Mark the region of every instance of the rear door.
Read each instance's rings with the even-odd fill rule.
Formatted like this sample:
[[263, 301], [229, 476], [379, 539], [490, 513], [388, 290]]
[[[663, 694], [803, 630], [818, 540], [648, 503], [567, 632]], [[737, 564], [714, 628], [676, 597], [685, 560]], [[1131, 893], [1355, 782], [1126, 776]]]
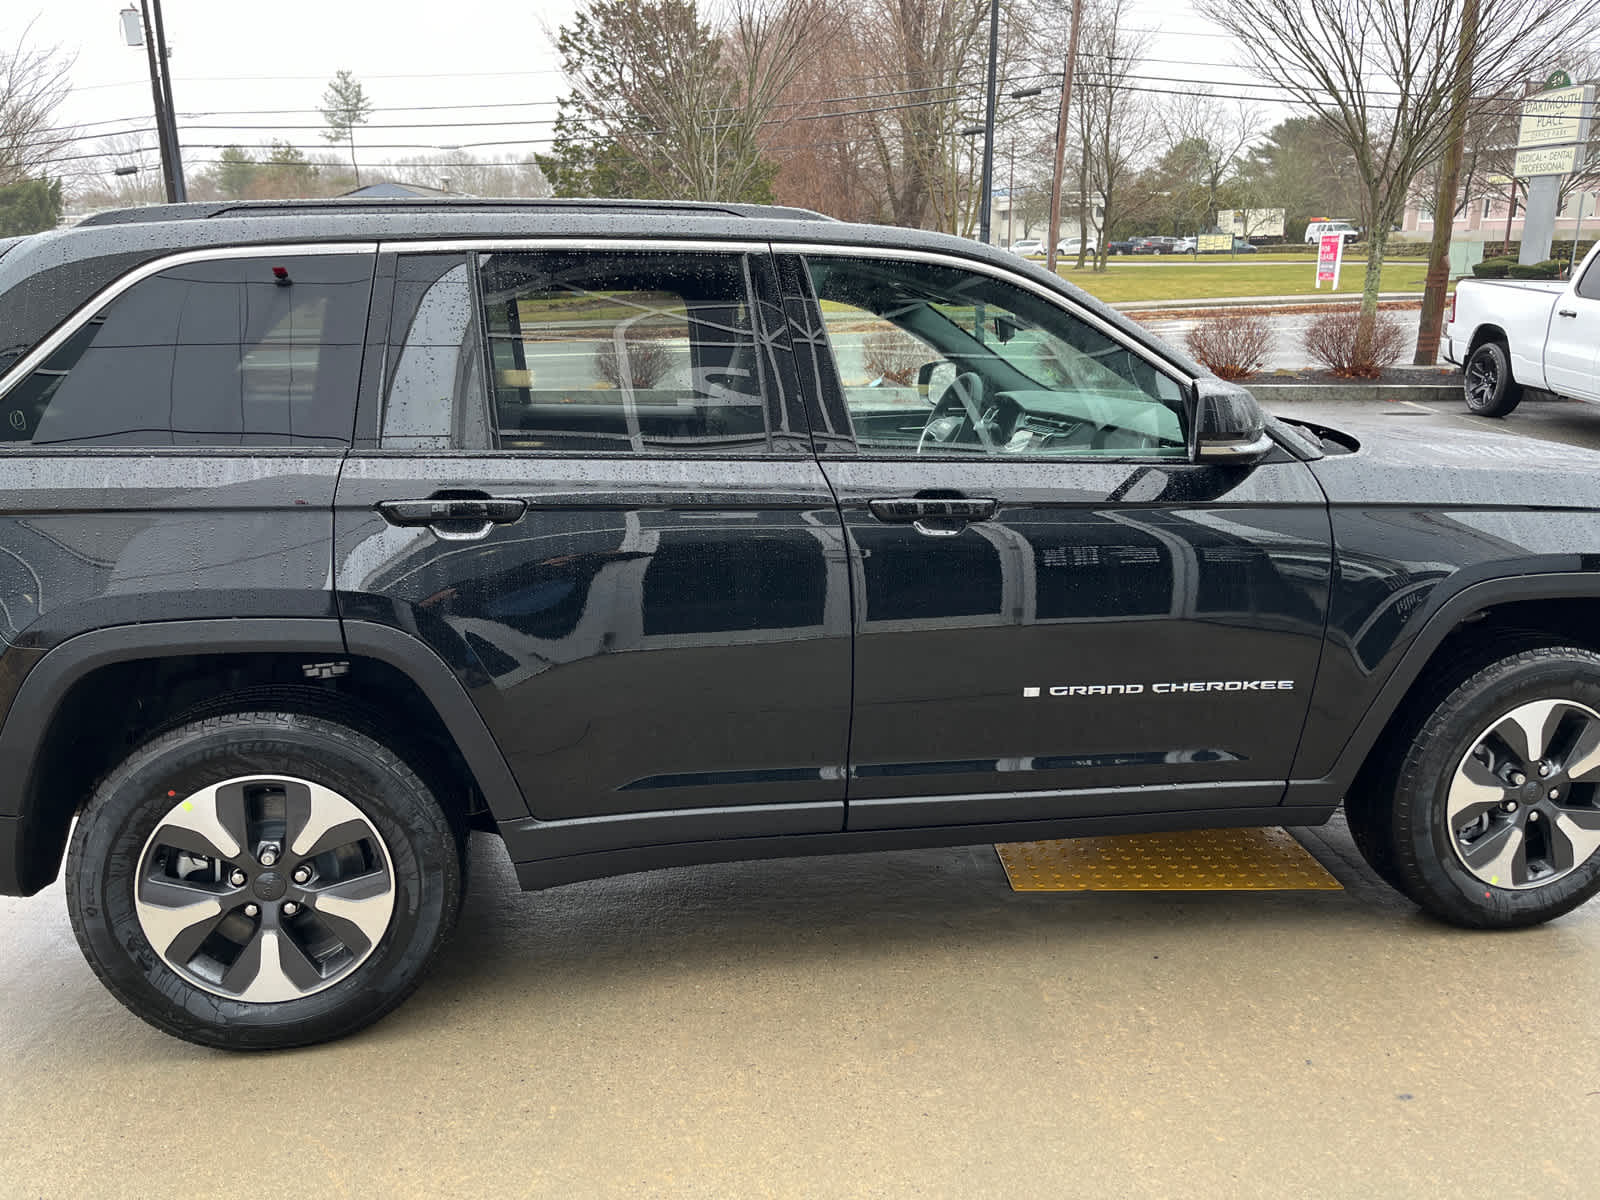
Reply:
[[487, 723], [544, 832], [560, 823], [568, 838], [542, 844], [553, 851], [741, 834], [840, 829], [850, 678], [849, 586], [839, 517], [792, 397], [792, 367], [764, 246], [542, 243], [384, 255], [395, 275], [382, 388], [368, 405], [337, 495], [337, 589], [353, 645], [364, 622], [411, 631], [455, 670]]
[[849, 815], [851, 829], [1277, 804], [1283, 793], [1318, 665], [1332, 557], [1328, 512], [1308, 467], [1284, 454], [1245, 468], [1189, 462], [1186, 394], [1175, 372], [1101, 323], [996, 270], [933, 254], [871, 257], [820, 248], [781, 263], [797, 315], [797, 358], [816, 378], [820, 459], [839, 496], [854, 557], [857, 637]]
[[1551, 316], [1545, 354], [1545, 373], [1548, 386], [1566, 395], [1600, 400], [1600, 255], [1592, 255], [1575, 287], [1557, 298]]

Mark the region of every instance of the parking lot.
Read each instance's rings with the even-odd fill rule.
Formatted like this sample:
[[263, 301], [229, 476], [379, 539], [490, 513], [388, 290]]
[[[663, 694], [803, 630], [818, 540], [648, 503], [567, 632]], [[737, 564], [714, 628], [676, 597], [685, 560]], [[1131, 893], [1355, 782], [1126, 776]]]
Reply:
[[[372, 1030], [329, 1046], [259, 1057], [198, 1050], [144, 1027], [99, 986], [74, 945], [59, 884], [33, 900], [0, 899], [0, 1198], [219, 1190], [228, 1195], [1173, 1196], [1589, 1196], [1600, 1133], [1600, 1052], [1586, 1025], [1600, 981], [1600, 903], [1522, 934], [1469, 934], [1425, 919], [1366, 870], [1340, 821], [1300, 836], [1345, 890], [1286, 892], [1012, 894], [992, 846], [680, 869], [521, 894], [495, 842], [475, 840], [471, 891], [458, 934], [416, 997]], [[1297, 410], [1333, 424], [1352, 412], [1374, 420], [1481, 428], [1600, 448], [1600, 407], [1529, 401], [1508, 423], [1468, 418], [1458, 405], [1324, 405]]]

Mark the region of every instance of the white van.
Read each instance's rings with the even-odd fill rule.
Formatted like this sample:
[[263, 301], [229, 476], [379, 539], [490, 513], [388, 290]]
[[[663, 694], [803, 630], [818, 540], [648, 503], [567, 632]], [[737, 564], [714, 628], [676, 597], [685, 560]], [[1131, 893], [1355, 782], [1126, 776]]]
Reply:
[[1323, 221], [1309, 223], [1306, 228], [1304, 240], [1309, 244], [1317, 244], [1324, 234], [1338, 233], [1343, 235], [1344, 241], [1348, 244], [1359, 240], [1361, 234], [1359, 229], [1345, 221]]

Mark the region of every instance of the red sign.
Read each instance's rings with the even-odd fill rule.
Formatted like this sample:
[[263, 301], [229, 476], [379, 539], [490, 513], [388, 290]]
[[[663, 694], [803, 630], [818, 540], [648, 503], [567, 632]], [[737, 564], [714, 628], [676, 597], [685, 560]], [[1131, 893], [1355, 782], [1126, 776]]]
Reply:
[[1330, 283], [1333, 290], [1337, 290], [1345, 239], [1341, 233], [1323, 233], [1319, 239], [1319, 249], [1315, 287], [1319, 289], [1325, 281]]

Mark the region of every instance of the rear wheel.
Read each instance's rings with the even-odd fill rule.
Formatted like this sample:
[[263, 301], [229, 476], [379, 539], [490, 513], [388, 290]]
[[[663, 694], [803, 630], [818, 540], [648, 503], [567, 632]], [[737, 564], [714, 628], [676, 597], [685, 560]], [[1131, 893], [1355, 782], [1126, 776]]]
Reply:
[[1464, 394], [1468, 410], [1477, 415], [1489, 417], [1503, 417], [1509, 415], [1522, 400], [1523, 388], [1514, 380], [1510, 366], [1508, 349], [1503, 343], [1491, 341], [1482, 344], [1470, 355], [1464, 370]]
[[1449, 693], [1422, 724], [1399, 765], [1386, 821], [1374, 827], [1382, 862], [1398, 874], [1403, 890], [1428, 912], [1453, 923], [1476, 928], [1509, 928], [1537, 924], [1568, 912], [1600, 891], [1600, 655], [1574, 647], [1547, 647], [1510, 655], [1486, 666]]
[[328, 1040], [356, 1030], [392, 1010], [415, 986], [454, 922], [460, 902], [460, 848], [457, 835], [419, 776], [385, 745], [335, 720], [298, 713], [248, 712], [209, 717], [171, 729], [134, 752], [102, 784], [76, 824], [68, 864], [68, 905], [80, 946], [101, 980], [134, 1013], [167, 1033], [205, 1045], [242, 1049], [280, 1048]]

